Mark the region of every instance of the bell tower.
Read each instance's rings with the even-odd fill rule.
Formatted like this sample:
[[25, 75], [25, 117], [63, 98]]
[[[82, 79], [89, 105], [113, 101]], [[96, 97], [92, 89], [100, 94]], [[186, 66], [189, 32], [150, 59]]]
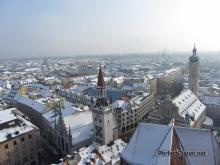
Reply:
[[200, 71], [199, 69], [200, 65], [199, 58], [197, 54], [197, 50], [194, 43], [194, 47], [192, 51], [193, 54], [189, 57], [189, 85], [188, 85], [190, 90], [197, 96], [198, 96], [199, 83], [199, 79]]
[[104, 79], [102, 69], [100, 65], [99, 69], [97, 86], [96, 88], [98, 93], [97, 98], [95, 105], [95, 106], [92, 107], [93, 125], [94, 135], [95, 142], [101, 145], [105, 145], [110, 143], [113, 139], [112, 119], [112, 110], [108, 103], [106, 95], [106, 91]]

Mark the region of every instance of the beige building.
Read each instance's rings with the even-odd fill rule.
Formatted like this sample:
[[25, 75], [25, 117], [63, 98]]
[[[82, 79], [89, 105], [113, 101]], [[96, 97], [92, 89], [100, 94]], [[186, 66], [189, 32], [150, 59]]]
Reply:
[[158, 75], [157, 84], [157, 94], [160, 94], [169, 93], [174, 90], [175, 92], [175, 86], [177, 86], [177, 85], [182, 83], [182, 77], [183, 79], [182, 73], [182, 69], [180, 68], [173, 68], [171, 69], [165, 71], [165, 72]]
[[189, 89], [197, 96], [198, 96], [199, 84], [199, 80], [200, 68], [200, 64], [199, 59], [197, 55], [197, 51], [195, 47], [195, 46], [194, 44], [193, 55], [190, 56], [189, 61]]
[[31, 123], [16, 114], [15, 115], [16, 108], [11, 108], [13, 109], [8, 109], [0, 111], [0, 164], [3, 165], [37, 165], [38, 163], [38, 153], [39, 153], [41, 149], [40, 138], [40, 132], [38, 128]]
[[115, 121], [117, 122], [119, 133], [118, 131], [119, 136], [123, 136], [125, 134], [130, 133], [137, 127], [138, 123], [144, 119], [153, 107], [155, 104], [155, 97], [154, 93], [143, 93], [141, 94], [136, 96], [130, 99], [128, 97], [124, 97], [123, 100], [118, 100], [112, 104], [113, 112], [114, 112], [114, 116], [116, 119]]

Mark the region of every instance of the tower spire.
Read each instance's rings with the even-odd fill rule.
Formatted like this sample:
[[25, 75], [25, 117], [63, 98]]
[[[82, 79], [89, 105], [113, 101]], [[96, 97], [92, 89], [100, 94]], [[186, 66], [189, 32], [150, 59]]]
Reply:
[[200, 63], [199, 65], [199, 58], [197, 54], [197, 50], [194, 42], [194, 47], [192, 51], [193, 54], [189, 57], [189, 88], [197, 97], [199, 86], [199, 73], [200, 75], [199, 67]]
[[105, 88], [105, 84], [102, 70], [101, 66], [100, 64], [99, 69], [98, 78], [97, 87]]
[[69, 136], [69, 139], [72, 139], [71, 130], [70, 125], [69, 123], [69, 128], [68, 132]]
[[195, 54], [196, 56], [197, 50], [194, 42], [194, 47], [192, 51], [194, 56]]
[[106, 99], [106, 94], [105, 85], [104, 78], [101, 66], [101, 64], [99, 68], [98, 78], [97, 87], [96, 87], [98, 91], [98, 98], [97, 96], [96, 106], [108, 106], [107, 97]]

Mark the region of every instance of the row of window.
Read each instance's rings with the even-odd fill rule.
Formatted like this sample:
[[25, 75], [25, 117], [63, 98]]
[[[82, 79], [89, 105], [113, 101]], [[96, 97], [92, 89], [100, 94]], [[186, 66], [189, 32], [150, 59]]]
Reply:
[[[100, 124], [101, 123], [101, 119], [99, 119]], [[96, 121], [97, 121], [96, 117], [95, 120]]]
[[[127, 121], [127, 124], [133, 123], [133, 122], [137, 122], [137, 119], [136, 119], [133, 121], [134, 120]], [[122, 126], [126, 125], [124, 124], [126, 123], [122, 122]]]
[[[19, 140], [22, 142], [26, 141], [25, 140], [25, 137], [23, 137]], [[17, 140], [13, 141], [13, 145], [16, 146], [17, 145], [17, 141], [15, 141]], [[8, 149], [9, 145], [8, 147], [8, 144], [5, 144], [5, 149]], [[32, 137], [31, 133], [28, 137], [29, 137], [30, 140]]]
[[100, 144], [102, 144], [102, 140], [98, 139], [95, 140], [95, 141]]

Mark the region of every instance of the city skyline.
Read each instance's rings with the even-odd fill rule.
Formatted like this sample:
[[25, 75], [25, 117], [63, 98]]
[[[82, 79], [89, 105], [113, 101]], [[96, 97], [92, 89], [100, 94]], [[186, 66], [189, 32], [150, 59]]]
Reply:
[[156, 52], [166, 49], [171, 52], [191, 51], [192, 45], [195, 41], [200, 52], [209, 51], [219, 51], [220, 33], [218, 30], [220, 27], [220, 22], [217, 21], [220, 13], [217, 9], [220, 3], [216, 0], [207, 1], [207, 0], [202, 1], [196, 0], [190, 1], [170, 0], [168, 3], [161, 0], [152, 1], [148, 0], [143, 0], [136, 2], [129, 0], [116, 1], [116, 0], [105, 2], [99, 0], [91, 1], [86, 0], [80, 1], [49, 1], [45, 2], [41, 1], [30, 1], [25, 0], [21, 1], [0, 1], [0, 18], [1, 22], [0, 33], [0, 58], [11, 57], [67, 56], [83, 54], [96, 54], [133, 53]]

